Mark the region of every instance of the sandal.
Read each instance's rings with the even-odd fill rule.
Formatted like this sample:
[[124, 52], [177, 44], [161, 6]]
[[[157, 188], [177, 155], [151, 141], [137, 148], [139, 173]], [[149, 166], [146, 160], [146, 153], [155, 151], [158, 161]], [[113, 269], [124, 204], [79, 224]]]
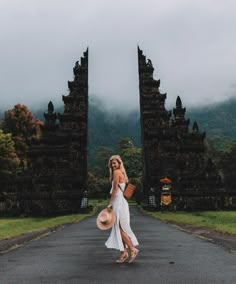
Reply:
[[122, 253], [120, 257], [116, 260], [116, 263], [123, 263], [129, 256], [128, 252], [124, 253]]
[[135, 248], [135, 249], [131, 251], [131, 256], [129, 262], [130, 263], [132, 263], [135, 259], [137, 256], [139, 252], [139, 250]]

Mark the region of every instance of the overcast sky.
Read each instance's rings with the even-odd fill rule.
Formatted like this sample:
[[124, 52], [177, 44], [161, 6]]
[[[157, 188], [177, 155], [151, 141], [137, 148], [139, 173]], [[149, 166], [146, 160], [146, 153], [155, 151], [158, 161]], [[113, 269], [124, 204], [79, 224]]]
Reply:
[[73, 71], [74, 64], [89, 46], [89, 93], [90, 99], [97, 97], [106, 102], [106, 106], [118, 110], [124, 109], [129, 110], [138, 108], [139, 102], [137, 53], [137, 44], [142, 49], [147, 57], [151, 59], [155, 69], [154, 74], [155, 79], [161, 79], [161, 91], [167, 94], [166, 107], [173, 107], [178, 94], [186, 107], [212, 104], [236, 95], [236, 1], [232, 0], [0, 0], [0, 107], [10, 108], [19, 102], [35, 108], [42, 104], [46, 107], [50, 99], [58, 106], [62, 104], [61, 97], [68, 94], [67, 81], [73, 79]]

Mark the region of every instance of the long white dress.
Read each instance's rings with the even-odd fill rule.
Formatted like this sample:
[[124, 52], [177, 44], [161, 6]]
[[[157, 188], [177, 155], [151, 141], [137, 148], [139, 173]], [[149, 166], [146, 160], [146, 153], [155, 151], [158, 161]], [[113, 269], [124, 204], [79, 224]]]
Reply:
[[[123, 195], [123, 191], [125, 187], [125, 183], [119, 183], [120, 187], [118, 187], [118, 190], [112, 205], [114, 212], [116, 215], [116, 220], [112, 228], [110, 235], [105, 244], [107, 248], [117, 249], [118, 250], [123, 251], [124, 247], [120, 231], [119, 223], [124, 232], [128, 235], [131, 240], [133, 245], [136, 246], [139, 244], [136, 237], [133, 232], [130, 226], [130, 216], [128, 203], [124, 197]], [[111, 194], [112, 192], [112, 188], [110, 192]]]

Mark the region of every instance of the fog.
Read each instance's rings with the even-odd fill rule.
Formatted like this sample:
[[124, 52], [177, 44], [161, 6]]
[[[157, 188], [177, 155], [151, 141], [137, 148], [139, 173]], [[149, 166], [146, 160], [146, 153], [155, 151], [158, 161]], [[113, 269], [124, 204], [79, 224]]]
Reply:
[[236, 96], [236, 58], [235, 54], [236, 46], [235, 28], [236, 24], [236, 2], [229, 0], [224, 1], [216, 0], [167, 0], [163, 1], [153, 0], [122, 0], [116, 1], [102, 0], [0, 0], [0, 27], [1, 41], [0, 64], [0, 108], [11, 108], [17, 103], [24, 103], [32, 109], [40, 107], [47, 107], [48, 101], [53, 101], [56, 106], [62, 105], [62, 95], [68, 95], [67, 80], [73, 80], [73, 71], [74, 63], [79, 60], [85, 50], [89, 46], [89, 96], [91, 101], [99, 100], [106, 109], [123, 112], [139, 109], [137, 46], [138, 44], [146, 56], [151, 59], [155, 69], [154, 74], [155, 79], [161, 79], [161, 91], [167, 94], [166, 107], [170, 108], [174, 105], [177, 95], [181, 97], [184, 107], [198, 107], [214, 104]]

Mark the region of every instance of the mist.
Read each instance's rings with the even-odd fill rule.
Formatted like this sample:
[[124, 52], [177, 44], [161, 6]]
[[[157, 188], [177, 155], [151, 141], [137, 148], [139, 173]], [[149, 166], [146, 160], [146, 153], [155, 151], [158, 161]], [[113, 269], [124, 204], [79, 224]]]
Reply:
[[139, 109], [139, 92], [137, 52], [137, 44], [142, 49], [147, 58], [151, 59], [155, 69], [154, 74], [154, 79], [161, 79], [161, 92], [167, 93], [166, 109], [173, 108], [177, 95], [181, 97], [184, 107], [201, 107], [213, 105], [235, 97], [236, 75], [236, 59], [235, 55], [236, 45], [235, 29], [236, 23], [236, 1], [202, 0], [197, 1], [191, 0], [160, 1], [154, 0], [131, 0], [127, 1], [91, 0], [40, 0], [1, 0], [0, 5], [0, 28], [1, 38], [0, 69], [0, 108], [8, 109], [19, 103], [26, 104], [31, 110], [42, 108], [47, 109], [47, 102], [52, 101], [56, 108], [62, 106], [62, 95], [68, 95], [67, 80], [73, 80], [73, 69], [75, 62], [79, 60], [85, 50], [89, 47], [89, 93], [90, 101], [100, 100], [105, 110], [125, 113]]

